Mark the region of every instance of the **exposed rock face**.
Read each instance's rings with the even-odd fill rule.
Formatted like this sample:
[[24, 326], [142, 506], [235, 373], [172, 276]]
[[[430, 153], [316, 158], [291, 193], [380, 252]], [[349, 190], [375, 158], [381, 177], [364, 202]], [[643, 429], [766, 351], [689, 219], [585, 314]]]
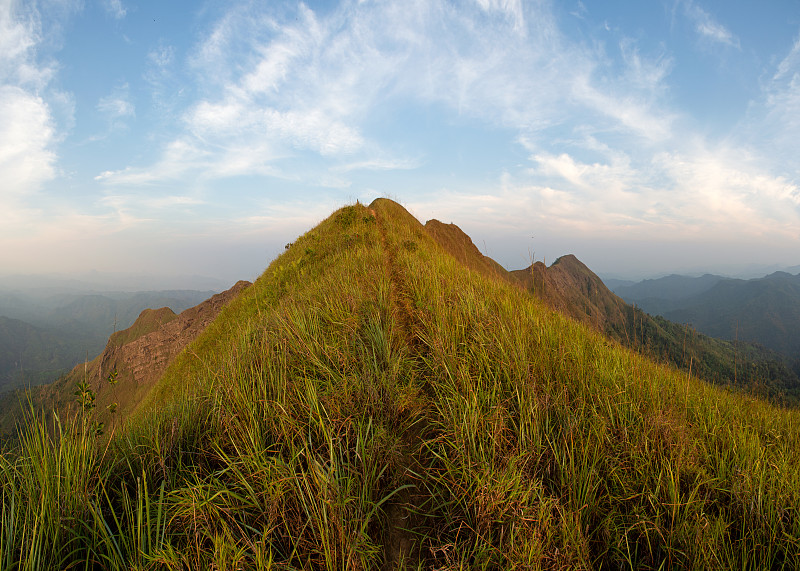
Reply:
[[[168, 308], [144, 310], [132, 326], [111, 336], [103, 353], [90, 362], [76, 366], [71, 372], [55, 382], [38, 388], [34, 399], [47, 411], [54, 409], [60, 411], [74, 410], [76, 404], [75, 389], [85, 379], [95, 395], [95, 414], [97, 419], [109, 425], [114, 423], [116, 419], [125, 419], [145, 397], [174, 359], [214, 320], [225, 305], [238, 296], [240, 292], [251, 284], [246, 281], [239, 281], [230, 289], [176, 315]], [[112, 373], [116, 373], [116, 383], [112, 385], [107, 380]]]
[[[241, 290], [250, 285], [248, 281], [239, 281], [229, 290], [215, 295], [198, 305], [188, 309], [173, 318], [163, 320], [155, 330], [140, 336], [124, 344], [117, 344], [112, 337], [101, 357], [97, 374], [92, 380], [92, 385], [102, 386], [102, 382], [113, 371], [117, 370], [119, 382], [134, 383], [138, 386], [152, 384], [159, 379], [172, 360], [214, 320], [224, 305], [239, 294]], [[153, 310], [145, 310], [128, 331], [137, 329]], [[163, 312], [165, 308], [156, 311]]]
[[624, 339], [631, 314], [631, 308], [609, 290], [599, 277], [573, 255], [564, 255], [548, 268], [541, 262], [535, 263], [527, 269], [510, 272], [525, 288], [555, 309], [576, 319], [592, 326], [596, 329], [618, 339]]

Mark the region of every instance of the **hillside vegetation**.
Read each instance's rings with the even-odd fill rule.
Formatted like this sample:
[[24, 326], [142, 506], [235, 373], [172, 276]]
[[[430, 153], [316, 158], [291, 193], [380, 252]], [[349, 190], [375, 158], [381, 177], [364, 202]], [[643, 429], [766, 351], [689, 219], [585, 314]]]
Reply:
[[245, 290], [171, 364], [126, 427], [97, 439], [91, 429], [93, 411], [47, 424], [35, 419], [18, 447], [0, 456], [3, 507], [0, 517], [0, 563], [4, 568], [301, 569], [793, 569], [800, 565], [800, 440], [798, 414], [716, 387], [630, 351], [586, 325], [552, 310], [520, 287], [464, 266], [436, 243], [422, 225], [397, 204], [381, 198], [368, 207], [358, 204], [343, 208], [301, 237]]
[[781, 354], [800, 372], [800, 274], [792, 275], [786, 272], [775, 272], [762, 278], [745, 280], [739, 279], [726, 279], [715, 276], [692, 278], [676, 276], [646, 281], [635, 285], [618, 289], [619, 295], [636, 303], [648, 312], [658, 314], [669, 320], [681, 323], [691, 323], [697, 330], [718, 338], [758, 343]]
[[[763, 346], [740, 340], [726, 340], [699, 333], [693, 327], [648, 314], [635, 305], [630, 305], [609, 290], [599, 277], [571, 254], [558, 259], [549, 268], [539, 261], [525, 270], [510, 272], [529, 291], [555, 309], [589, 325], [622, 344], [658, 361], [668, 363], [708, 381], [727, 386], [766, 398], [776, 403], [792, 406], [800, 405], [800, 379], [796, 370], [789, 366], [784, 356]], [[678, 278], [669, 277], [654, 281], [647, 289], [654, 290], [658, 287], [666, 294]], [[697, 277], [697, 282], [710, 283], [714, 276]]]
[[[600, 278], [573, 255], [561, 256], [550, 267], [539, 261], [525, 269], [508, 272], [493, 260], [481, 254], [470, 238], [458, 226], [431, 220], [425, 224], [425, 230], [446, 251], [467, 267], [488, 277], [500, 279], [523, 287], [550, 307], [589, 326], [622, 344], [655, 360], [671, 364], [689, 373], [709, 381], [762, 397], [779, 404], [793, 406], [800, 404], [800, 368], [792, 369], [782, 355], [761, 346], [742, 341], [728, 341], [701, 334], [691, 327], [649, 315], [634, 305], [629, 304], [609, 290]], [[643, 291], [677, 292], [678, 285], [686, 282], [677, 275], [640, 284]], [[699, 288], [699, 282], [709, 285], [712, 275], [690, 281], [689, 288]]]

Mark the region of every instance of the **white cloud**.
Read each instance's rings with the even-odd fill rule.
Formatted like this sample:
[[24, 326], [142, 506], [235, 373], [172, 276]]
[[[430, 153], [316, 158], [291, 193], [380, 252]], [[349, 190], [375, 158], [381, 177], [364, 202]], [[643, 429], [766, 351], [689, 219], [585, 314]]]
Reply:
[[664, 153], [655, 156], [654, 163], [672, 182], [671, 200], [684, 225], [688, 227], [694, 222], [699, 233], [730, 238], [744, 236], [759, 237], [769, 236], [800, 240], [800, 189], [794, 182], [763, 170], [759, 164], [740, 150], [732, 149], [716, 149], [712, 151], [699, 148], [690, 154]]
[[4, 194], [24, 194], [37, 188], [40, 182], [53, 178], [55, 155], [49, 148], [54, 136], [54, 132], [48, 108], [42, 99], [16, 87], [5, 86], [0, 88], [0, 123], [3, 127], [0, 131], [0, 175], [3, 181]]
[[127, 15], [127, 11], [123, 4], [121, 0], [103, 0], [103, 5], [107, 12], [114, 18], [118, 20], [123, 18]]
[[629, 38], [625, 38], [620, 43], [620, 52], [625, 65], [624, 83], [635, 88], [645, 94], [659, 96], [664, 88], [664, 83], [673, 66], [672, 58], [663, 53], [658, 54], [654, 59], [648, 59], [642, 56], [636, 42]]
[[565, 153], [560, 155], [539, 154], [531, 157], [537, 166], [532, 172], [532, 183], [519, 182], [536, 189], [541, 201], [539, 215], [549, 220], [565, 220], [565, 212], [572, 223], [582, 222], [594, 232], [624, 233], [639, 228], [646, 228], [649, 236], [668, 241], [689, 236], [708, 240], [770, 236], [776, 239], [800, 239], [800, 187], [784, 177], [770, 174], [755, 160], [740, 150], [721, 147], [710, 150], [698, 141], [684, 149], [656, 153], [651, 160], [633, 162], [628, 156], [616, 153], [609, 162], [584, 163]]
[[[439, 189], [425, 198], [411, 199], [409, 208], [425, 217], [457, 222], [477, 243], [507, 244], [499, 260], [517, 268], [529, 263], [523, 255], [512, 256], [532, 240], [532, 248], [549, 260], [573, 250], [596, 271], [623, 270], [630, 273], [635, 263], [644, 274], [670, 269], [663, 264], [702, 264], [704, 271], [755, 261], [771, 264], [791, 254], [800, 239], [800, 187], [787, 179], [766, 173], [755, 158], [731, 148], [707, 149], [697, 140], [683, 151], [661, 152], [645, 163], [632, 162], [624, 155], [610, 156], [607, 161], [587, 163], [567, 154], [532, 156], [536, 168], [526, 175], [504, 173], [491, 192]], [[634, 243], [647, 244], [650, 253], [635, 252]], [[760, 252], [759, 258], [746, 257]]]
[[19, 80], [20, 67], [24, 66], [29, 56], [30, 50], [34, 47], [38, 40], [34, 15], [20, 14], [20, 9], [15, 1], [5, 0], [0, 5], [0, 77], [4, 82], [15, 79]]
[[109, 124], [110, 130], [126, 127], [125, 120], [131, 118], [135, 117], [135, 107], [130, 98], [130, 92], [129, 85], [126, 83], [114, 89], [112, 93], [101, 98], [98, 102], [96, 108], [100, 114], [104, 116]]
[[110, 182], [123, 185], [144, 185], [165, 182], [176, 181], [190, 170], [202, 167], [211, 161], [211, 153], [198, 147], [189, 137], [171, 141], [164, 150], [162, 159], [154, 165], [148, 168], [127, 167], [118, 171], [107, 170], [95, 176], [94, 180], [101, 182]]
[[180, 115], [179, 106], [187, 97], [188, 78], [181, 75], [181, 68], [176, 49], [173, 45], [161, 43], [157, 47], [150, 50], [147, 55], [146, 62], [146, 68], [143, 74], [143, 78], [150, 90], [151, 100], [154, 108], [159, 113], [161, 121], [170, 122], [176, 114]]
[[389, 157], [385, 158], [377, 158], [349, 163], [344, 163], [331, 169], [336, 172], [348, 172], [360, 170], [370, 170], [374, 171], [393, 170], [412, 170], [421, 166], [422, 161], [418, 159], [397, 159]]
[[116, 95], [102, 97], [97, 104], [97, 110], [113, 119], [124, 117], [130, 117], [135, 115], [135, 110], [134, 106], [127, 98]]
[[514, 30], [518, 32], [524, 32], [525, 28], [525, 19], [521, 0], [477, 0], [477, 2], [485, 11], [494, 12], [499, 12], [514, 23]]
[[47, 64], [41, 65], [36, 59], [36, 48], [41, 39], [37, 19], [37, 14], [16, 3], [7, 0], [0, 3], [0, 126], [0, 181], [0, 211], [4, 211], [6, 216], [12, 216], [15, 209], [22, 211], [24, 198], [39, 189], [42, 183], [54, 177], [56, 157], [53, 147], [56, 140], [56, 130], [49, 105], [40, 93], [45, 89], [53, 73], [52, 66]]
[[112, 207], [114, 211], [125, 214], [130, 224], [145, 220], [144, 218], [136, 218], [129, 214], [133, 212], [145, 212], [157, 210], [173, 209], [177, 207], [187, 207], [203, 205], [206, 201], [196, 196], [182, 195], [169, 195], [141, 193], [137, 194], [111, 194], [106, 196], [101, 200], [102, 204]]
[[169, 45], [163, 45], [155, 49], [151, 50], [148, 54], [147, 59], [158, 68], [162, 70], [167, 68], [174, 62], [175, 56], [175, 48]]
[[714, 19], [712, 15], [697, 5], [691, 0], [687, 0], [684, 4], [684, 10], [686, 15], [692, 23], [696, 32], [702, 40], [720, 44], [740, 49], [740, 41], [734, 34], [723, 25]]
[[[206, 96], [192, 105], [184, 115], [186, 133], [174, 139], [210, 152], [209, 160], [166, 167], [168, 150], [160, 162], [163, 168], [141, 168], [151, 172], [186, 172], [200, 167], [207, 175], [281, 172], [277, 164], [265, 165], [308, 151], [337, 172], [350, 172], [360, 166], [420, 164], [418, 159], [395, 155], [370, 135], [371, 119], [398, 104], [441, 105], [456, 117], [484, 122], [489, 128], [512, 129], [531, 136], [555, 125], [569, 125], [577, 115], [598, 115], [606, 120], [596, 125], [600, 131], [624, 131], [651, 141], [670, 137], [673, 114], [659, 106], [672, 61], [662, 55], [648, 60], [631, 42], [620, 46], [626, 61], [622, 75], [607, 82], [605, 62], [592, 51], [565, 41], [548, 6], [509, 0], [478, 0], [475, 7], [423, 1], [398, 4], [347, 3], [322, 17], [300, 4], [295, 18], [278, 19], [267, 14], [253, 12], [248, 4], [232, 8], [218, 21], [195, 52], [193, 66]], [[242, 152], [231, 169], [221, 163], [230, 161], [234, 149]], [[152, 53], [154, 62], [166, 59]]]

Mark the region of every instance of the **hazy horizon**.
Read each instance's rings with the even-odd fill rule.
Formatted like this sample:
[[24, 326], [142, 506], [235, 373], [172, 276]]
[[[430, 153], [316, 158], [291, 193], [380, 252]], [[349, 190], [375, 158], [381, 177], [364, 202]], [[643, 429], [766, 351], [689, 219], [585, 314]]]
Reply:
[[600, 276], [639, 279], [674, 273], [712, 273], [748, 277], [800, 264], [800, 4], [676, 0], [648, 3], [581, 1], [560, 2], [508, 0], [302, 3], [202, 2], [188, 8], [172, 3], [119, 0], [45, 0], [37, 3], [0, 0], [0, 273], [84, 275], [87, 271], [164, 276], [205, 276], [224, 282], [254, 278], [294, 239], [344, 204], [387, 196], [401, 203], [423, 222], [432, 218], [459, 225], [483, 252], [512, 270], [573, 253]]
[[[254, 269], [248, 274], [225, 275], [197, 274], [192, 275], [168, 273], [106, 272], [93, 269], [77, 272], [53, 272], [49, 271], [24, 273], [0, 272], [0, 291], [26, 290], [44, 292], [48, 290], [83, 292], [124, 292], [176, 290], [223, 291], [231, 287], [239, 280], [255, 281], [273, 259], [269, 259], [261, 268]], [[656, 271], [596, 272], [603, 280], [608, 279], [637, 282], [650, 279], [656, 279], [671, 275], [698, 277], [708, 273], [730, 278], [747, 279], [761, 278], [777, 271], [787, 271], [793, 274], [800, 274], [800, 267], [777, 264], [743, 264], [738, 266], [677, 266]], [[496, 258], [507, 270], [517, 270], [526, 268], [533, 262], [542, 262], [550, 266], [560, 257], [572, 253], [568, 252], [551, 258], [542, 257], [531, 251], [536, 256], [520, 257], [518, 263], [508, 263]], [[492, 257], [492, 252], [488, 251], [485, 244], [477, 245], [483, 253]], [[594, 271], [591, 257], [580, 259]]]

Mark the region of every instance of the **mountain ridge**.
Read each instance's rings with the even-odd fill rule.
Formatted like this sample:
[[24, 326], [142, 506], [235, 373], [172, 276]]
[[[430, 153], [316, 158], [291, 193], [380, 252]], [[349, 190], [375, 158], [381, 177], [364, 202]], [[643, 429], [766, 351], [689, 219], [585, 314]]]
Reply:
[[800, 430], [800, 414], [715, 386], [629, 350], [588, 325], [556, 311], [515, 283], [465, 267], [399, 204], [385, 199], [341, 208], [293, 242], [256, 281], [224, 305], [214, 320], [172, 361], [130, 421], [106, 441], [95, 439], [92, 410], [80, 412], [74, 429], [52, 433], [36, 422], [13, 456], [0, 455], [4, 541], [15, 564], [48, 568], [93, 567], [388, 569], [519, 569], [664, 568], [723, 569], [794, 567], [800, 560]]
[[[64, 415], [75, 405], [74, 390], [85, 382], [85, 390], [91, 391], [93, 404], [97, 409], [98, 421], [110, 426], [116, 417], [126, 417], [134, 411], [175, 357], [211, 323], [225, 304], [237, 296], [251, 282], [239, 281], [229, 289], [177, 314], [167, 307], [143, 310], [135, 322], [128, 328], [111, 335], [104, 350], [92, 360], [75, 366], [72, 370], [52, 383], [34, 390], [33, 394], [36, 404], [46, 410], [53, 409]], [[11, 431], [16, 415], [7, 411], [0, 426], [6, 434]], [[6, 401], [21, 400], [10, 394]], [[108, 381], [112, 374], [114, 383]], [[110, 405], [114, 409], [112, 414], [109, 410]]]
[[[445, 225], [437, 221], [429, 221], [424, 228], [442, 248], [472, 270], [523, 288], [555, 310], [592, 327], [610, 338], [655, 360], [668, 362], [683, 370], [700, 376], [711, 382], [753, 392], [773, 401], [794, 405], [800, 403], [800, 377], [778, 354], [764, 348], [741, 342], [728, 342], [697, 333], [689, 327], [651, 316], [629, 304], [609, 290], [598, 276], [572, 254], [563, 255], [548, 267], [542, 262], [537, 262], [525, 269], [508, 272], [493, 260], [483, 255], [464, 232], [454, 224]], [[706, 276], [704, 280], [713, 280], [716, 276]], [[679, 276], [668, 279], [674, 283]]]

